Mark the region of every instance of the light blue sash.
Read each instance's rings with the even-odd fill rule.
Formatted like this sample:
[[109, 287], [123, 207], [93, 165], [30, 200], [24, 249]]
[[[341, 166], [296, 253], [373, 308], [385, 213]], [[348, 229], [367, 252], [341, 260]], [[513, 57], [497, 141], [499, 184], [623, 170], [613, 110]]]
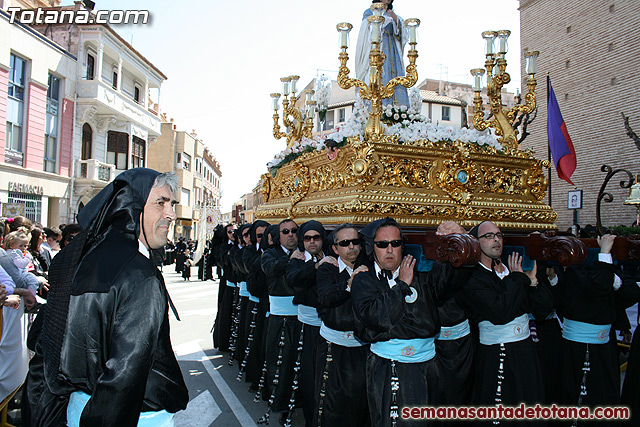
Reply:
[[470, 327], [469, 322], [466, 318], [464, 321], [456, 325], [448, 327], [441, 327], [440, 334], [435, 338], [438, 340], [455, 340], [461, 338], [470, 334]]
[[260, 302], [260, 299], [259, 298], [254, 296], [250, 294], [249, 296], [249, 300], [253, 302], [258, 303]]
[[269, 295], [270, 309], [270, 315], [287, 316], [297, 316], [297, 306], [293, 304], [293, 296], [273, 296]]
[[246, 282], [243, 281], [238, 283], [239, 291], [239, 295], [242, 297], [249, 297], [250, 295], [250, 294], [247, 289], [247, 285]]
[[[67, 423], [69, 427], [79, 427], [80, 419], [83, 410], [91, 396], [81, 391], [76, 391], [71, 394], [67, 409]], [[160, 411], [144, 412], [140, 413], [137, 427], [175, 427], [173, 416], [174, 414], [168, 412], [165, 410]]]
[[478, 323], [479, 331], [479, 339], [481, 344], [486, 345], [490, 345], [522, 341], [530, 336], [529, 323], [529, 318], [528, 314], [524, 314], [503, 325], [495, 325], [488, 321], [482, 321]]
[[229, 287], [235, 288], [236, 286], [237, 285], [233, 282], [227, 281], [226, 284]]
[[387, 341], [373, 343], [369, 346], [373, 353], [380, 357], [404, 363], [420, 363], [430, 360], [435, 357], [436, 351], [435, 349], [434, 338], [420, 338], [416, 339], [391, 339]]
[[352, 331], [340, 331], [332, 329], [322, 323], [320, 329], [320, 335], [328, 341], [341, 346], [346, 347], [360, 347], [367, 344], [355, 337], [354, 332]]
[[581, 343], [594, 344], [605, 344], [609, 342], [611, 324], [601, 325], [592, 324], [576, 321], [566, 318], [564, 320], [563, 337], [568, 340]]
[[318, 315], [316, 308], [300, 304], [299, 303], [297, 311], [298, 320], [303, 323], [312, 326], [321, 327], [322, 322]]

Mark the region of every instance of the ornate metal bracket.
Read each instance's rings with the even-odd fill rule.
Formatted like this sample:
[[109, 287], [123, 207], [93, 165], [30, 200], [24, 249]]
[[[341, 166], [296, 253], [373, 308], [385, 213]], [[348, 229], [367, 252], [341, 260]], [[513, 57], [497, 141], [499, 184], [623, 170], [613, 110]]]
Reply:
[[596, 206], [596, 224], [598, 235], [604, 235], [604, 228], [601, 219], [601, 205], [602, 201], [609, 203], [613, 202], [613, 197], [611, 193], [604, 191], [609, 182], [617, 173], [622, 172], [626, 173], [628, 177], [628, 181], [620, 181], [620, 188], [630, 188], [633, 183], [633, 175], [628, 171], [624, 169], [619, 169], [613, 170], [609, 165], [601, 165], [601, 172], [606, 172], [607, 174], [598, 194]]

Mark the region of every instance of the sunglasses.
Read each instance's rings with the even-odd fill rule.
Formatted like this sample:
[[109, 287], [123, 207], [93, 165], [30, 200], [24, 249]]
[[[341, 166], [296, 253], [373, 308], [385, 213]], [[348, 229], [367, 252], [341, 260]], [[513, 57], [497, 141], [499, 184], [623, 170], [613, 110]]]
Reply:
[[259, 233], [261, 234], [256, 234], [256, 238], [259, 239], [261, 239], [263, 236], [263, 234]]
[[244, 232], [243, 235], [245, 237], [247, 237], [251, 234], [248, 232]]
[[359, 246], [361, 243], [361, 239], [357, 238], [355, 239], [347, 239], [337, 242], [336, 244], [341, 247], [347, 247], [351, 244], [354, 246]]
[[395, 248], [399, 247], [403, 244], [402, 240], [393, 240], [391, 241], [374, 241], [375, 246], [381, 249], [385, 249], [386, 248], [390, 245]]
[[314, 235], [310, 236], [306, 235], [303, 238], [304, 242], [318, 241], [316, 242], [318, 242], [322, 240], [322, 236], [320, 235]]
[[228, 229], [227, 234], [233, 234], [234, 232], [234, 230], [229, 230]]
[[503, 239], [504, 235], [504, 234], [500, 232], [496, 233], [490, 232], [489, 233], [485, 233], [485, 234], [478, 237], [478, 239], [480, 239], [484, 238], [490, 240], [492, 240], [497, 237], [499, 239]]
[[289, 234], [291, 232], [293, 234], [297, 233], [298, 229], [297, 228], [293, 228], [291, 229], [285, 229], [281, 230], [281, 233], [285, 235]]

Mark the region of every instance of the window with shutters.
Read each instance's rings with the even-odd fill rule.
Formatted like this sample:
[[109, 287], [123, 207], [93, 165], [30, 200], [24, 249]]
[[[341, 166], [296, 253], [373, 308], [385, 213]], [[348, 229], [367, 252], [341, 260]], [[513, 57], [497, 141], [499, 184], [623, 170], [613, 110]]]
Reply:
[[127, 163], [128, 151], [129, 135], [125, 133], [113, 131], [108, 131], [107, 142], [107, 163], [114, 164], [117, 170], [124, 170], [128, 169], [128, 161]]
[[146, 142], [142, 139], [133, 135], [132, 140], [132, 155], [131, 153], [132, 166], [133, 168], [140, 167], [144, 167], [145, 156]]

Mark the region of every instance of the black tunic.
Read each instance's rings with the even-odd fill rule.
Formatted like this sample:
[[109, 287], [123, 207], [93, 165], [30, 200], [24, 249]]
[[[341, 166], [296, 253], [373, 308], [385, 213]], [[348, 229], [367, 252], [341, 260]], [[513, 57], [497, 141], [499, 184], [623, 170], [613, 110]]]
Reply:
[[[618, 360], [615, 339], [606, 344], [588, 344], [576, 342], [563, 338], [563, 356], [562, 403], [569, 405], [577, 405], [580, 394], [584, 363], [587, 349], [589, 353], [590, 370], [586, 378], [587, 395], [582, 397], [582, 406], [596, 406], [615, 405], [619, 404], [620, 381]], [[615, 269], [613, 264], [597, 262], [590, 266], [585, 265], [567, 268], [558, 272], [558, 284], [565, 319], [599, 325], [612, 324], [616, 319], [616, 299], [624, 294], [624, 290], [615, 291], [613, 286]], [[613, 425], [612, 421], [603, 421], [599, 423], [604, 426]]]
[[[300, 324], [295, 315], [287, 316], [281, 316], [271, 313], [267, 327], [266, 347], [267, 379], [270, 386], [273, 385], [277, 369], [279, 374], [277, 386], [272, 390], [273, 400], [271, 407], [274, 412], [287, 411], [291, 394], [294, 373], [293, 369], [297, 355], [297, 350], [300, 334]], [[263, 254], [261, 260], [261, 265], [267, 279], [268, 290], [269, 296], [294, 296], [294, 290], [286, 281], [286, 268], [290, 257], [281, 247], [277, 246], [266, 250]], [[279, 356], [281, 360], [281, 366], [277, 367]], [[282, 340], [283, 346], [278, 346]]]
[[[366, 389], [366, 362], [369, 351], [368, 345], [357, 347], [348, 347], [330, 343], [321, 336], [319, 341], [316, 371], [316, 393], [322, 412], [321, 425], [330, 426], [370, 426]], [[350, 276], [346, 268], [341, 272], [333, 264], [325, 263], [318, 268], [317, 276], [318, 310], [324, 324], [330, 328], [339, 331], [355, 331], [355, 322], [351, 300], [351, 293], [346, 289]], [[328, 362], [327, 357], [330, 351], [332, 360]], [[325, 397], [320, 397], [321, 392], [325, 393]], [[326, 369], [327, 378], [323, 378]]]
[[222, 351], [227, 351], [229, 347], [229, 341], [231, 334], [232, 323], [234, 294], [235, 288], [228, 286], [227, 282], [235, 283], [236, 277], [229, 259], [229, 252], [235, 244], [228, 242], [215, 247], [214, 256], [216, 263], [222, 270], [223, 274], [219, 284], [218, 310], [214, 326], [213, 337], [214, 347]]
[[[417, 300], [412, 303], [406, 302], [405, 296], [412, 294], [409, 285], [398, 280], [391, 289], [387, 280], [381, 281], [376, 275], [374, 264], [369, 266], [369, 271], [355, 276], [352, 285], [351, 295], [355, 316], [356, 334], [361, 340], [371, 343], [399, 339], [433, 338], [440, 332], [440, 324], [433, 289], [445, 287], [446, 283], [457, 283], [453, 268], [446, 265], [436, 263], [430, 272], [415, 272], [412, 286], [418, 293]], [[435, 359], [424, 362], [416, 363], [406, 363], [394, 362], [399, 380], [400, 386], [397, 396], [397, 403], [400, 409], [406, 406], [423, 406], [432, 404], [437, 373]], [[391, 426], [390, 410], [392, 394], [391, 389], [392, 361], [370, 353], [367, 363], [367, 390], [371, 421], [374, 426]], [[415, 423], [398, 418], [398, 425]]]
[[[505, 354], [504, 359], [500, 399], [504, 405], [508, 405], [544, 403], [544, 390], [540, 367], [532, 341], [529, 337], [523, 340], [503, 344], [505, 351], [501, 353], [501, 344], [486, 345], [478, 344], [475, 370], [474, 403], [481, 405], [491, 405], [496, 403], [498, 384], [498, 373], [500, 362], [500, 354]], [[538, 318], [544, 318], [552, 309], [553, 300], [549, 290], [542, 286], [531, 287], [529, 277], [521, 272], [512, 272], [501, 280], [494, 272], [479, 264], [474, 267], [472, 275], [457, 298], [465, 304], [471, 320], [476, 324], [482, 321], [488, 321], [495, 325], [504, 325], [524, 314], [532, 313]], [[527, 421], [526, 425], [545, 425], [544, 422]]]
[[[319, 339], [319, 327], [301, 322], [301, 326], [304, 330], [302, 352], [301, 356], [300, 385], [297, 393], [301, 401], [307, 427], [313, 425], [317, 416], [316, 387], [315, 383], [316, 377], [317, 350]], [[314, 260], [305, 261], [298, 259], [290, 259], [286, 269], [287, 282], [295, 290], [294, 304], [300, 304], [311, 307], [318, 308], [318, 296], [316, 282], [316, 271]]]

